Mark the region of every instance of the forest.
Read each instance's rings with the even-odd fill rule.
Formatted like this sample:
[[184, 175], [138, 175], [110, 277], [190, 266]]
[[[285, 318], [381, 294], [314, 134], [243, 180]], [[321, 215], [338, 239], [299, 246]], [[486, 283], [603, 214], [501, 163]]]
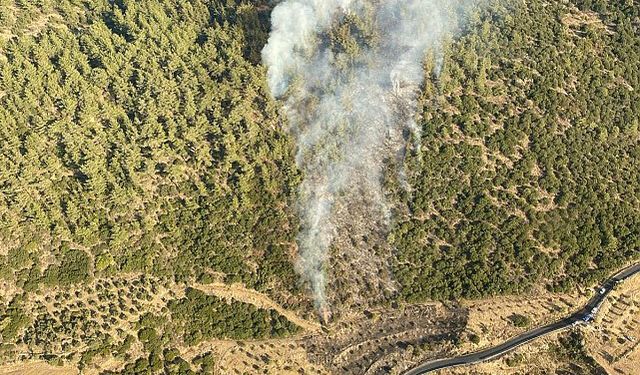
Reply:
[[[34, 283], [62, 285], [92, 277], [139, 272], [175, 278], [203, 277], [206, 269], [225, 274], [229, 281], [241, 281], [259, 290], [276, 283], [285, 289], [296, 289], [289, 251], [295, 225], [294, 213], [287, 209], [298, 177], [291, 161], [292, 145], [281, 127], [276, 105], [266, 94], [262, 68], [256, 60], [259, 37], [266, 37], [265, 16], [252, 6], [213, 1], [138, 2], [80, 1], [38, 1], [4, 6], [0, 28], [16, 34], [2, 40], [0, 60], [0, 137], [3, 141], [0, 213], [2, 223], [0, 235], [4, 249], [1, 263], [13, 270], [17, 284]], [[71, 267], [65, 277], [55, 267]]]
[[640, 41], [638, 34], [640, 8], [634, 2], [576, 1], [572, 9], [562, 2], [498, 2], [473, 14], [460, 37], [449, 45], [443, 74], [435, 80], [428, 75], [423, 94], [423, 159], [414, 161], [411, 185], [416, 188], [407, 199], [411, 215], [398, 223], [390, 236], [398, 251], [395, 273], [402, 286], [401, 298], [408, 300], [471, 298], [529, 292], [534, 285], [542, 285], [553, 291], [569, 291], [577, 285], [591, 285], [640, 255], [640, 134], [639, 127]]
[[[89, 365], [100, 356], [112, 355], [125, 361], [124, 374], [163, 372], [177, 374], [208, 372], [215, 360], [207, 354], [188, 364], [174, 349], [214, 339], [241, 340], [288, 337], [300, 329], [274, 311], [221, 300], [187, 285], [214, 281], [238, 283], [266, 294], [285, 306], [311, 312], [312, 305], [294, 269], [298, 223], [295, 201], [301, 173], [296, 167], [294, 142], [288, 133], [281, 103], [270, 97], [260, 53], [268, 38], [271, 2], [240, 0], [0, 0], [0, 285], [0, 360], [15, 358], [23, 345], [38, 347], [28, 357]], [[405, 160], [410, 190], [399, 189], [393, 178], [386, 181], [396, 213], [387, 238], [393, 249], [391, 266], [399, 291], [390, 298], [394, 304], [529, 293], [535, 286], [558, 292], [593, 285], [640, 255], [640, 7], [636, 1], [571, 0], [560, 2], [482, 0], [464, 14], [464, 21], [444, 45], [444, 69], [437, 75], [432, 61], [426, 61], [418, 115], [422, 152]], [[145, 314], [157, 291], [166, 286], [183, 286], [184, 295], [169, 295], [155, 314]], [[353, 46], [355, 26], [336, 33], [340, 45]], [[128, 356], [132, 344], [141, 348], [142, 356]], [[62, 315], [55, 319], [45, 309], [52, 306]], [[116, 328], [134, 321], [131, 332]], [[352, 16], [344, 23], [367, 24]]]

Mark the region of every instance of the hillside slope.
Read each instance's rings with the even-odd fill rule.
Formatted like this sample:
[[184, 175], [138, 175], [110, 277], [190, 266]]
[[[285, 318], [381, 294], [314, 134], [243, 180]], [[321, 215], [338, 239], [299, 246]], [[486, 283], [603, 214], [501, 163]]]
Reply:
[[[445, 41], [443, 70], [428, 56], [420, 101], [421, 153], [406, 158], [408, 191], [391, 172], [384, 182], [393, 210], [392, 228], [379, 239], [350, 238], [353, 244], [370, 245], [389, 260], [395, 291], [379, 297], [364, 275], [338, 256], [329, 261], [331, 301], [372, 301], [369, 306], [340, 312], [325, 333], [310, 321], [317, 319], [306, 288], [294, 271], [299, 224], [295, 202], [301, 174], [296, 167], [294, 142], [280, 103], [270, 96], [259, 55], [268, 37], [271, 2], [242, 0], [0, 0], [0, 364], [13, 371], [21, 361], [37, 371], [44, 361], [89, 373], [207, 373], [245, 367], [249, 373], [356, 372], [375, 363], [384, 373], [390, 352], [396, 364], [424, 353], [441, 354], [455, 347], [467, 326], [468, 310], [451, 301], [484, 298], [484, 304], [498, 303], [511, 295], [534, 300], [547, 292], [571, 294], [578, 287], [594, 285], [624, 263], [640, 258], [640, 9], [637, 1], [572, 0], [563, 2], [482, 0], [464, 12], [460, 28]], [[336, 23], [336, 48], [357, 45], [357, 29], [368, 22], [354, 15]], [[424, 314], [410, 325], [406, 313], [414, 311]], [[431, 345], [419, 336], [433, 327]], [[359, 284], [349, 285], [349, 273], [357, 273]]]

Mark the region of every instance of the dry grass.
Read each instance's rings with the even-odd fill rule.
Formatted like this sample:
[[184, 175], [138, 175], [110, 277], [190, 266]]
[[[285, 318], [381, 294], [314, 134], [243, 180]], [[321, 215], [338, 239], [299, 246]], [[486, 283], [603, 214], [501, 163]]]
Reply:
[[566, 14], [561, 20], [562, 23], [567, 26], [572, 28], [579, 27], [585, 25], [593, 25], [599, 28], [605, 28], [598, 14], [594, 12], [583, 12], [576, 9], [574, 12]]
[[[585, 346], [588, 352], [609, 374], [632, 375], [638, 374], [638, 363], [640, 363], [640, 305], [640, 276], [636, 276], [617, 287], [604, 303], [593, 325], [579, 327], [585, 338]], [[559, 360], [553, 354], [552, 346], [558, 346], [558, 337], [567, 333], [557, 332], [518, 348], [504, 357], [487, 363], [442, 370], [438, 374], [481, 374], [485, 375], [540, 374], [551, 374], [573, 368], [573, 359], [569, 359], [569, 363]], [[491, 307], [489, 300], [474, 308], [484, 310], [484, 314], [470, 313], [470, 325], [483, 319], [496, 321], [496, 317], [492, 320], [491, 315], [494, 311], [502, 316], [516, 305], [517, 300], [508, 300], [493, 301], [496, 307]], [[585, 297], [569, 297], [555, 296], [558, 300], [562, 298], [573, 303], [582, 304]], [[544, 302], [539, 299], [533, 299], [531, 303], [525, 303], [532, 306], [538, 305], [543, 306]], [[531, 307], [518, 309], [519, 313], [531, 312]], [[501, 324], [495, 324], [496, 329]]]
[[316, 375], [327, 375], [331, 373], [318, 364], [312, 364], [309, 360], [307, 354], [298, 341], [290, 339], [282, 340], [268, 340], [259, 342], [241, 343], [226, 341], [212, 341], [204, 342], [181, 353], [182, 357], [188, 361], [203, 353], [212, 352], [216, 360], [215, 374], [252, 374], [285, 375], [303, 374]]
[[[469, 308], [469, 319], [467, 330], [476, 334], [480, 337], [481, 341], [476, 345], [469, 343], [463, 349], [476, 350], [481, 347], [493, 346], [534, 327], [539, 326], [558, 320], [576, 310], [587, 301], [588, 295], [573, 295], [544, 293], [537, 296], [504, 297], [468, 302], [464, 305]], [[515, 327], [510, 319], [515, 313], [528, 317], [531, 322], [530, 326], [523, 328]]]
[[0, 367], [0, 375], [74, 375], [79, 374], [78, 368], [72, 367], [58, 367], [50, 365], [44, 362], [33, 362], [29, 363], [21, 363], [3, 366]]
[[611, 374], [637, 374], [640, 361], [640, 276], [638, 274], [615, 289], [603, 305], [594, 325], [586, 329], [587, 346], [591, 355]]
[[[555, 374], [562, 365], [553, 356], [550, 352], [551, 346], [556, 344], [559, 336], [563, 333], [558, 332], [516, 349], [507, 356], [497, 360], [470, 366], [465, 366], [442, 370], [436, 373], [443, 375], [460, 375], [464, 374], [487, 375], [512, 375], [521, 374], [540, 375]], [[506, 358], [518, 358], [518, 360], [509, 363]]]

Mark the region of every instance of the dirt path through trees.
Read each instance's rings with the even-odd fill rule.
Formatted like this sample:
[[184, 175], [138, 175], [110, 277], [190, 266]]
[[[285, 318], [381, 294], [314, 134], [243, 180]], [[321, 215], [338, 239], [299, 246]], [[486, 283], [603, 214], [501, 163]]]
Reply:
[[257, 307], [267, 309], [272, 309], [284, 316], [290, 321], [307, 331], [315, 331], [321, 328], [319, 323], [306, 320], [300, 317], [295, 313], [282, 307], [267, 296], [254, 290], [246, 288], [240, 284], [210, 283], [212, 284], [194, 284], [193, 287], [206, 293], [214, 295], [221, 298], [231, 298], [243, 302], [252, 304]]

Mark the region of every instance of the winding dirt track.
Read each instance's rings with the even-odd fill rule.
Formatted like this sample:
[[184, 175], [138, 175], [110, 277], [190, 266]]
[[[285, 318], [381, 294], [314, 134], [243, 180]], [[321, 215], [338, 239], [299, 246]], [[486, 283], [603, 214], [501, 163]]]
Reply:
[[251, 304], [257, 307], [267, 309], [273, 309], [293, 323], [301, 327], [306, 331], [316, 331], [321, 329], [320, 324], [306, 320], [300, 317], [295, 313], [289, 310], [283, 308], [278, 304], [267, 296], [254, 290], [246, 288], [240, 284], [210, 283], [212, 284], [195, 284], [191, 286], [206, 293], [214, 295], [220, 298], [231, 299]]

